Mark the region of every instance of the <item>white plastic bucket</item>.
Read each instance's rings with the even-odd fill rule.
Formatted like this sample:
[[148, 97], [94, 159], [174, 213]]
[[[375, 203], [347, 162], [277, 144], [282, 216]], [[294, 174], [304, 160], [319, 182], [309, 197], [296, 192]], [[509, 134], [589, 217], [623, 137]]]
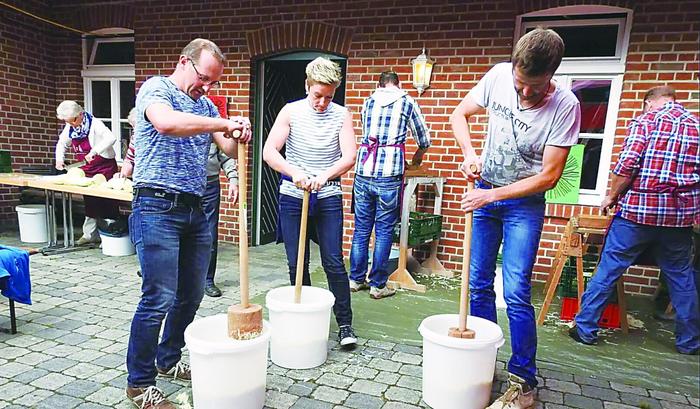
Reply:
[[20, 205], [15, 208], [17, 212], [20, 232], [20, 241], [28, 243], [44, 243], [48, 241], [46, 210], [46, 205], [35, 204], [33, 205]]
[[135, 254], [135, 248], [129, 236], [127, 235], [120, 237], [116, 237], [105, 235], [100, 233], [102, 248], [102, 254], [109, 256], [127, 256]]
[[491, 391], [498, 348], [504, 344], [503, 332], [497, 324], [481, 318], [469, 316], [467, 322], [468, 329], [475, 330], [475, 339], [461, 339], [447, 336], [450, 327], [458, 327], [459, 316], [455, 314], [444, 314], [427, 317], [420, 324], [419, 331], [423, 338], [423, 371], [422, 384], [423, 400], [433, 409], [483, 409], [488, 405]]
[[268, 310], [271, 324], [275, 329], [271, 339], [270, 352], [272, 362], [281, 367], [291, 369], [306, 369], [316, 367], [326, 362], [327, 354], [331, 309], [335, 301], [335, 296], [329, 291], [318, 287], [303, 286], [301, 300], [299, 304], [294, 303], [294, 286], [287, 286], [274, 289], [268, 292], [266, 296], [266, 306]]
[[221, 314], [194, 320], [185, 330], [185, 341], [190, 353], [190, 361], [192, 373], [192, 390], [194, 407], [198, 409], [259, 409], [264, 406], [266, 394], [267, 360], [267, 352], [271, 331], [269, 323], [264, 320], [262, 334], [250, 340], [235, 340], [228, 337], [227, 314]]

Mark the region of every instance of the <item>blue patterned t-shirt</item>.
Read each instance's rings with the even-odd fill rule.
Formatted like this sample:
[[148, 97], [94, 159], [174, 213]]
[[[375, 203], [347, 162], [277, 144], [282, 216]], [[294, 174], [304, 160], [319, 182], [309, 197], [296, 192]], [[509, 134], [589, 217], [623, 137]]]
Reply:
[[135, 145], [134, 183], [137, 188], [145, 187], [161, 189], [171, 193], [189, 193], [199, 196], [203, 195], [206, 185], [206, 165], [212, 136], [209, 132], [188, 137], [168, 136], [159, 133], [145, 115], [146, 108], [154, 103], [161, 103], [170, 106], [173, 110], [208, 117], [219, 117], [216, 107], [207, 97], [202, 97], [195, 101], [185, 93], [178, 89], [174, 83], [166, 77], [152, 77], [142, 84], [136, 98], [137, 117], [134, 137]]

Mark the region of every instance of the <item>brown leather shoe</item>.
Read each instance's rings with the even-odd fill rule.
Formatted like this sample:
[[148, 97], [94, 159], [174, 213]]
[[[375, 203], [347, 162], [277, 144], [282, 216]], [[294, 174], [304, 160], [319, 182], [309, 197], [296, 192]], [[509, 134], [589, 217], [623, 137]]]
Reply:
[[189, 364], [179, 361], [176, 365], [169, 369], [157, 368], [158, 375], [167, 378], [171, 378], [177, 380], [188, 382], [192, 381], [191, 380], [191, 370]]
[[161, 390], [155, 386], [149, 386], [145, 388], [138, 388], [126, 387], [126, 394], [130, 401], [137, 407], [141, 409], [177, 409], [177, 407], [167, 399]]

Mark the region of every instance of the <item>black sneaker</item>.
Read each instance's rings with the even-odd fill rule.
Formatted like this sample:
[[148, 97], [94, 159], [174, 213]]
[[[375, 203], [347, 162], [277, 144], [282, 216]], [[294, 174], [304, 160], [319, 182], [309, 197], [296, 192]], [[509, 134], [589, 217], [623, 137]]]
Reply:
[[213, 283], [207, 283], [205, 286], [205, 294], [210, 297], [218, 297], [222, 296], [222, 293], [220, 289]]
[[352, 348], [356, 346], [357, 342], [357, 338], [351, 326], [349, 325], [340, 326], [338, 335], [339, 341], [341, 346], [345, 348]]
[[568, 334], [568, 335], [577, 342], [586, 345], [595, 345], [596, 341], [589, 342], [582, 339], [579, 334], [576, 325], [569, 329]]

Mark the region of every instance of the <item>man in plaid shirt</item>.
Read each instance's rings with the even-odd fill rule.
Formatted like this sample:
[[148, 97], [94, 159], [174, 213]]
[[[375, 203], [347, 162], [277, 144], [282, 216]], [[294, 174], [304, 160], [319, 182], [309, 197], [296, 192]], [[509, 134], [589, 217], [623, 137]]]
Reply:
[[671, 87], [662, 86], [649, 89], [644, 99], [645, 113], [633, 120], [629, 127], [629, 133], [612, 176], [611, 190], [600, 207], [604, 209], [619, 204], [619, 209], [610, 226], [597, 272], [589, 283], [581, 302], [581, 310], [576, 317], [576, 325], [568, 334], [577, 341], [586, 344], [596, 344], [599, 319], [616, 282], [640, 254], [650, 247], [668, 284], [672, 303], [676, 311], [676, 348], [679, 353], [697, 355], [700, 350], [699, 303], [691, 260], [692, 225], [700, 223], [700, 174], [699, 119], [675, 101], [675, 92]]
[[[399, 217], [405, 162], [405, 145], [409, 132], [419, 146], [412, 159], [412, 165], [419, 165], [425, 152], [430, 145], [428, 130], [418, 104], [400, 88], [398, 76], [395, 72], [386, 71], [381, 73], [377, 90], [364, 103], [362, 112], [363, 134], [362, 143], [358, 152], [355, 170], [356, 174], [353, 188], [355, 223], [351, 252], [350, 289], [354, 292], [369, 288], [371, 298], [378, 299], [396, 294], [394, 290], [385, 286], [388, 279], [387, 265], [391, 248], [393, 231]], [[372, 269], [369, 275], [369, 286], [366, 282], [369, 240], [373, 227], [375, 231], [375, 242], [373, 256]]]

